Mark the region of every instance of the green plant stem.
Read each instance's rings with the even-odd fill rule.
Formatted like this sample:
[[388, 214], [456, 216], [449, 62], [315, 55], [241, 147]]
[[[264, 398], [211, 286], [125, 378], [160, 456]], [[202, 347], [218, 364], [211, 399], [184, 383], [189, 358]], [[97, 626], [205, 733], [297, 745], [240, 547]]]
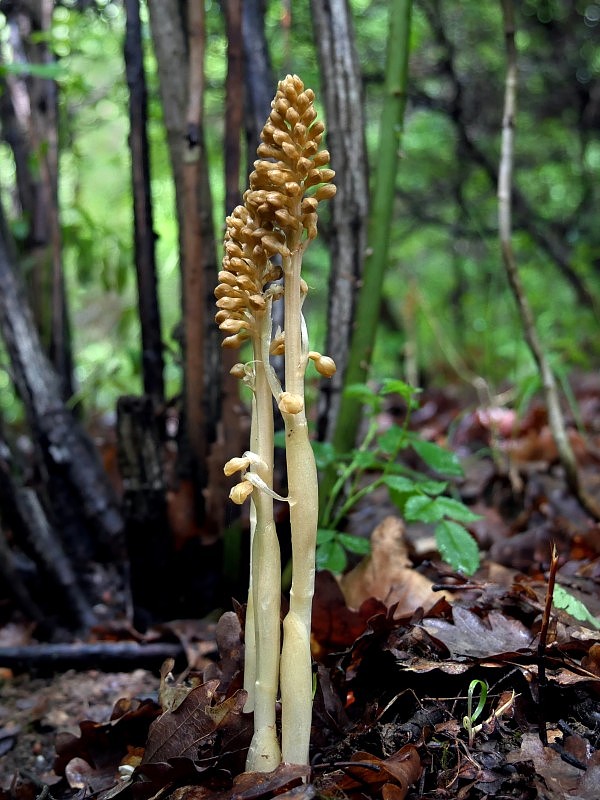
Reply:
[[[268, 772], [276, 768], [282, 759], [277, 736], [275, 710], [279, 678], [281, 571], [279, 544], [273, 514], [273, 499], [264, 491], [255, 487], [252, 496], [255, 512], [255, 525], [252, 543], [251, 566], [252, 606], [255, 649], [254, 716], [254, 732], [246, 763], [246, 770]], [[271, 489], [273, 481], [273, 409], [271, 392], [264, 363], [261, 358], [264, 337], [270, 337], [271, 314], [256, 315], [261, 331], [253, 338], [254, 358], [255, 427], [251, 438], [261, 462], [251, 468]]]
[[[363, 280], [358, 299], [350, 354], [343, 386], [364, 382], [371, 362], [380, 312], [380, 300], [388, 257], [391, 224], [407, 87], [409, 42], [412, 0], [393, 0], [390, 4], [389, 31], [386, 68], [386, 77], [373, 196], [368, 228], [368, 253], [364, 265]], [[347, 452], [354, 447], [361, 414], [361, 406], [358, 400], [343, 394], [332, 442], [339, 453]]]
[[[337, 530], [347, 513], [365, 496], [384, 483], [384, 478], [389, 473], [391, 466], [396, 460], [403, 445], [401, 441], [394, 451], [389, 455], [380, 477], [358, 491], [354, 489], [364, 470], [356, 470], [356, 461], [353, 459], [339, 476], [332, 489], [321, 520], [321, 527]], [[377, 434], [378, 424], [376, 419], [372, 419], [365, 437], [357, 451], [362, 452], [366, 451]], [[341, 506], [332, 520], [333, 510], [345, 483], [355, 471], [356, 471], [348, 498]], [[410, 408], [401, 426], [402, 432], [407, 432], [410, 416]], [[406, 469], [407, 475], [412, 471]]]
[[[321, 527], [326, 528], [330, 528], [334, 509], [340, 494], [346, 483], [356, 470], [356, 462], [353, 458], [343, 471], [339, 473], [336, 481], [328, 495], [324, 510], [321, 516]], [[366, 451], [377, 432], [377, 424], [375, 420], [372, 420], [366, 435], [358, 450], [360, 452]], [[338, 520], [338, 514], [334, 519]], [[335, 527], [335, 521], [332, 526]]]
[[[282, 734], [282, 756], [286, 763], [307, 764], [312, 716], [312, 666], [310, 644], [312, 601], [314, 590], [316, 540], [318, 513], [318, 484], [315, 460], [310, 441], [305, 412], [303, 408], [298, 414], [282, 413], [285, 425], [288, 490], [290, 513], [293, 570], [289, 612], [284, 619], [281, 664]], [[284, 302], [285, 352], [285, 391], [304, 398], [304, 378], [309, 343], [302, 343], [302, 327], [300, 275], [303, 250], [298, 241], [290, 244], [291, 257], [283, 259], [285, 289]]]

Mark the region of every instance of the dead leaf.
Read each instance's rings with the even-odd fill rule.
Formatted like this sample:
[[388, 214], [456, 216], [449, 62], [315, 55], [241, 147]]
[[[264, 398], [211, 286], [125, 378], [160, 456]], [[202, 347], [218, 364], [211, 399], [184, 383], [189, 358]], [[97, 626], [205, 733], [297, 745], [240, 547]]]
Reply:
[[[58, 733], [56, 743], [56, 757], [53, 769], [57, 775], [66, 776], [70, 763], [77, 758], [77, 762], [72, 769], [73, 776], [77, 773], [83, 781], [84, 774], [89, 786], [94, 786], [94, 790], [109, 789], [118, 777], [118, 767], [131, 748], [144, 746], [150, 725], [160, 712], [159, 707], [151, 700], [134, 700], [117, 703], [113, 712], [113, 719], [108, 723], [98, 723], [88, 720], [82, 721], [79, 726], [82, 734], [78, 737], [68, 733]], [[89, 773], [78, 761], [86, 762], [90, 768]]]
[[200, 685], [201, 680], [197, 675], [184, 683], [181, 683], [174, 678], [171, 672], [175, 664], [175, 660], [171, 658], [166, 661], [161, 665], [160, 676], [159, 701], [164, 713], [165, 711], [175, 711], [185, 699], [192, 689]]
[[421, 624], [427, 632], [439, 639], [448, 647], [453, 657], [464, 656], [479, 659], [514, 652], [531, 647], [533, 637], [530, 631], [519, 621], [508, 617], [497, 611], [491, 611], [485, 620], [465, 608], [454, 606], [453, 611], [454, 625], [442, 619], [427, 619]]
[[217, 730], [229, 714], [240, 714], [247, 696], [242, 690], [225, 702], [227, 708], [220, 717], [212, 706], [219, 683], [216, 678], [192, 689], [178, 706], [173, 711], [165, 711], [151, 726], [142, 765], [164, 761], [174, 758], [188, 758], [194, 761], [198, 756], [199, 748]]
[[[420, 777], [422, 770], [421, 762], [418, 751], [414, 745], [407, 744], [387, 759], [381, 759], [367, 752], [357, 752], [353, 754], [351, 761], [356, 763], [349, 763], [343, 767], [345, 775], [337, 783], [337, 790], [344, 792], [351, 792], [356, 789], [364, 790], [367, 786], [370, 791], [381, 790], [385, 800], [403, 800], [409, 789]], [[390, 787], [383, 791], [386, 786]]]
[[563, 797], [577, 788], [578, 782], [584, 771], [563, 760], [559, 754], [552, 748], [543, 746], [537, 734], [525, 733], [522, 738], [520, 751], [515, 751], [507, 753], [507, 760], [510, 764], [528, 760], [532, 761], [537, 773], [542, 776], [550, 789], [563, 794], [557, 795]]
[[340, 584], [348, 607], [359, 608], [366, 599], [373, 597], [383, 602], [387, 607], [397, 605], [397, 615], [408, 614], [421, 606], [428, 609], [440, 599], [441, 593], [432, 591], [432, 581], [414, 569], [408, 555], [408, 549], [405, 537], [405, 526], [402, 520], [396, 517], [388, 516], [374, 530], [371, 537], [371, 554], [363, 559], [355, 568], [341, 578]]
[[332, 573], [320, 570], [315, 576], [315, 592], [313, 600], [312, 635], [311, 645], [314, 657], [318, 659], [328, 652], [337, 652], [349, 647], [365, 632], [369, 619], [379, 613], [386, 614], [386, 608], [381, 602], [371, 598], [363, 603], [358, 611], [349, 609], [341, 589]]

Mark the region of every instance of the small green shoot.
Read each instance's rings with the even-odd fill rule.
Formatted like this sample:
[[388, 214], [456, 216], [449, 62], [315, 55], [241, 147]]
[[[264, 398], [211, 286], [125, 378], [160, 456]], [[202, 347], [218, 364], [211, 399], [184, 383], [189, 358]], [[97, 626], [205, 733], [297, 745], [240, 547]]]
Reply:
[[[468, 736], [468, 742], [470, 749], [473, 746], [475, 735], [478, 729], [475, 725], [476, 720], [481, 716], [487, 700], [488, 690], [488, 683], [479, 679], [475, 679], [469, 684], [467, 698], [467, 713], [463, 718], [463, 726], [467, 732]], [[477, 690], [479, 690], [479, 699], [475, 710], [473, 710], [474, 697]]]

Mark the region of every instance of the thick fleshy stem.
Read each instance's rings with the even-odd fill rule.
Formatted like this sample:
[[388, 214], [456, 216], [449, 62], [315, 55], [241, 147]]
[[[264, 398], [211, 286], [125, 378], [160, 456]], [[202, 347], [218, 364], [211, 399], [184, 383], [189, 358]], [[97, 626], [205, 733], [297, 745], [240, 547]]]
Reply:
[[[281, 571], [279, 546], [273, 514], [273, 499], [267, 492], [255, 487], [252, 494], [256, 518], [252, 543], [251, 570], [253, 629], [255, 643], [254, 732], [245, 767], [251, 771], [273, 771], [282, 760], [277, 736], [275, 712], [279, 678]], [[261, 359], [262, 337], [270, 337], [271, 323], [270, 313], [257, 314], [258, 332], [253, 338], [254, 354], [254, 373], [255, 435], [253, 444], [260, 461], [250, 467], [272, 490], [273, 474], [273, 412], [271, 391], [267, 380], [265, 366]]]
[[303, 249], [299, 237], [293, 242], [288, 242], [292, 256], [283, 259], [284, 281], [285, 375], [285, 388], [288, 395], [302, 399], [302, 408], [296, 413], [286, 413], [280, 405], [285, 425], [288, 490], [292, 544], [292, 580], [289, 611], [283, 623], [283, 645], [281, 661], [282, 736], [282, 754], [284, 762], [302, 764], [308, 763], [312, 708], [312, 667], [310, 643], [312, 600], [314, 592], [315, 556], [318, 510], [318, 482], [314, 456], [310, 442], [304, 406], [304, 379], [308, 356], [307, 342], [302, 341], [302, 313], [301, 270]]

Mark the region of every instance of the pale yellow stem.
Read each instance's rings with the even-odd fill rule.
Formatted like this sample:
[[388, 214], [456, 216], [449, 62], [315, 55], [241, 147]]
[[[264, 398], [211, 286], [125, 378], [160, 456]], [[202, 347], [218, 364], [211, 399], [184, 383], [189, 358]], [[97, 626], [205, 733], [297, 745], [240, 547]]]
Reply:
[[[276, 704], [279, 674], [281, 571], [279, 545], [273, 515], [273, 499], [265, 492], [256, 487], [252, 494], [256, 517], [251, 558], [255, 653], [254, 716], [254, 732], [245, 767], [249, 771], [268, 772], [274, 770], [282, 760], [276, 730]], [[263, 337], [270, 337], [271, 317], [267, 313], [260, 315], [260, 334], [254, 340], [255, 448], [261, 462], [250, 467], [271, 489], [273, 481], [273, 416], [272, 397], [261, 355]]]
[[[286, 452], [292, 547], [292, 585], [290, 593], [290, 608], [283, 625], [283, 647], [281, 661], [282, 735], [282, 756], [286, 763], [308, 764], [312, 708], [312, 668], [310, 642], [312, 599], [314, 592], [315, 560], [318, 508], [318, 484], [316, 466], [310, 442], [304, 407], [298, 414], [283, 413], [286, 436]], [[307, 362], [308, 342], [302, 343], [302, 325], [300, 275], [303, 249], [298, 241], [289, 258], [283, 260], [285, 288], [284, 300], [285, 354], [285, 392], [304, 398], [304, 376]]]

